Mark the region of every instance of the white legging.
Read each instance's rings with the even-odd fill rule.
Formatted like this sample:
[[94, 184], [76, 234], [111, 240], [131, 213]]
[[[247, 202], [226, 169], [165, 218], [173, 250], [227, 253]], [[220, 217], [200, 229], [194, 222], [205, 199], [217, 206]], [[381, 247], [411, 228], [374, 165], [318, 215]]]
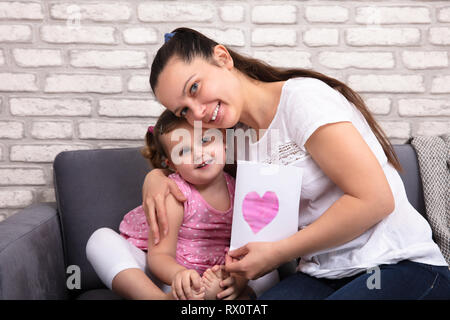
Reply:
[[[159, 288], [165, 292], [169, 291], [170, 287], [160, 281], [154, 276], [150, 272], [147, 264], [146, 253], [132, 244], [115, 231], [109, 228], [100, 228], [93, 233], [89, 239], [86, 246], [86, 252], [87, 258], [103, 283], [110, 289], [112, 288], [112, 282], [115, 276], [122, 271], [131, 268], [141, 269]], [[275, 270], [258, 279], [249, 281], [249, 285], [258, 296], [278, 282], [279, 282], [279, 276], [277, 270]]]

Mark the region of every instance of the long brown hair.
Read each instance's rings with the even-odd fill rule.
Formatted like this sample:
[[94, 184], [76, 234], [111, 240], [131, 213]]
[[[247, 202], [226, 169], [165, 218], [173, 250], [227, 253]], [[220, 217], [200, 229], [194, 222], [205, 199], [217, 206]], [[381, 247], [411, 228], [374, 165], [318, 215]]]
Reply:
[[[241, 72], [251, 78], [259, 81], [270, 82], [284, 81], [296, 77], [306, 77], [319, 79], [340, 93], [359, 110], [364, 117], [381, 145], [388, 160], [397, 170], [402, 171], [401, 166], [390, 142], [387, 137], [366, 106], [363, 100], [358, 94], [345, 84], [333, 78], [318, 72], [310, 70], [298, 68], [280, 68], [271, 66], [260, 60], [244, 56], [228, 48], [227, 49], [233, 59], [234, 67]], [[154, 93], [160, 74], [170, 58], [174, 56], [183, 59], [184, 62], [189, 63], [196, 57], [201, 57], [213, 63], [213, 49], [218, 43], [213, 40], [194, 30], [187, 28], [178, 28], [172, 31], [171, 37], [158, 51], [151, 66], [150, 85]]]

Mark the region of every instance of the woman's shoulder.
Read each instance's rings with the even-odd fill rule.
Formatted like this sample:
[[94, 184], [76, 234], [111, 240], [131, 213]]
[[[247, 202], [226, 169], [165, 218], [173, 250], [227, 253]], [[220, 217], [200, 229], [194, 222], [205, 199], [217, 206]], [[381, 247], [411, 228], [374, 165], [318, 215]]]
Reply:
[[[315, 78], [303, 77], [289, 79], [285, 84], [283, 101], [285, 105], [284, 107], [289, 115], [292, 108], [299, 112], [310, 112], [308, 111], [317, 112], [319, 108], [326, 112], [333, 111], [337, 105], [340, 109], [349, 102], [336, 90], [323, 81]], [[347, 105], [344, 109], [347, 109]]]
[[312, 94], [321, 94], [334, 93], [335, 90], [323, 81], [319, 79], [315, 78], [307, 77], [295, 77], [297, 78], [292, 78], [286, 81], [285, 86], [287, 93], [291, 94], [295, 93], [311, 95]]

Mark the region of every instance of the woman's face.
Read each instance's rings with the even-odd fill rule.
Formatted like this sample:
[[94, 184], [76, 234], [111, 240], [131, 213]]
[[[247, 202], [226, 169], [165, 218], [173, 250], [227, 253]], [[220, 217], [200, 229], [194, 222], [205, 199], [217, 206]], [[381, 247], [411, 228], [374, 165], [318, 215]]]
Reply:
[[202, 58], [194, 58], [189, 65], [176, 56], [171, 58], [159, 76], [157, 85], [155, 89], [155, 94], [160, 103], [173, 112], [176, 116], [185, 117], [190, 124], [194, 126], [194, 121], [201, 121], [204, 128], [229, 128], [234, 126], [239, 120], [242, 108], [244, 104], [240, 82], [233, 70], [233, 64], [228, 52], [223, 46], [216, 46], [214, 55], [217, 65]]

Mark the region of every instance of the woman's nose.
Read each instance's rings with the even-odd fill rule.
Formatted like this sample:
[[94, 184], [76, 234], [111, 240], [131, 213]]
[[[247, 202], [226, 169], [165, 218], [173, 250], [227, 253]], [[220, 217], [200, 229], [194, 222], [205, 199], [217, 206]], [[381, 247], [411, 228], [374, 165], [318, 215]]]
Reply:
[[204, 117], [206, 113], [206, 107], [204, 104], [196, 103], [197, 104], [193, 105], [192, 110], [194, 120], [202, 120]]

